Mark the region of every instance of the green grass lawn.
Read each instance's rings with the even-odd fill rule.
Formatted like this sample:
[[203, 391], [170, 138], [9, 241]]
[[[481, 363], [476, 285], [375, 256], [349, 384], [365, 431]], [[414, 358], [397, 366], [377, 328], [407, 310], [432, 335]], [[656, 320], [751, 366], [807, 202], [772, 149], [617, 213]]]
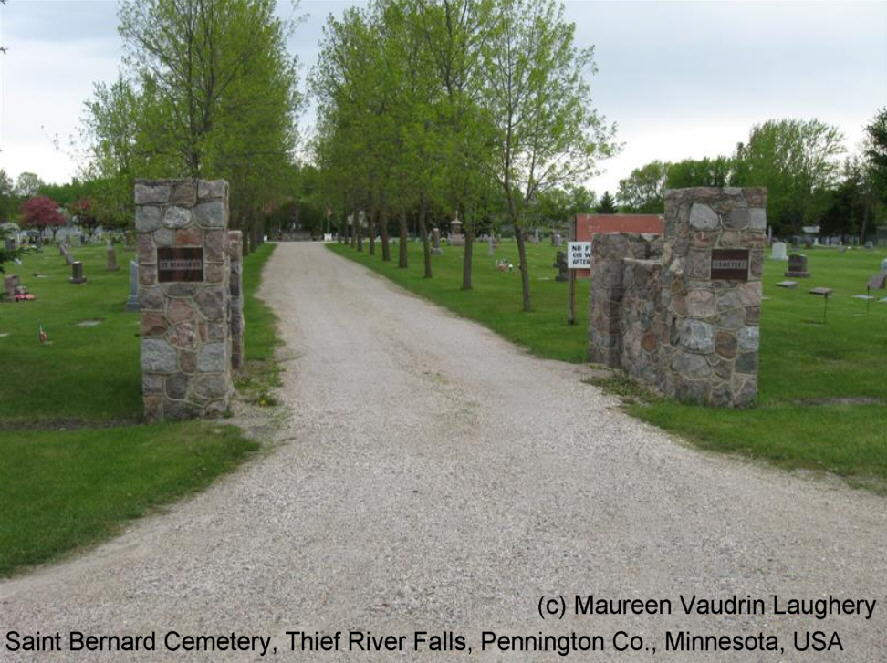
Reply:
[[[887, 303], [873, 302], [869, 308], [851, 295], [864, 294], [867, 278], [876, 272], [887, 250], [843, 252], [822, 248], [808, 250], [810, 279], [798, 279], [798, 289], [788, 290], [775, 285], [784, 279], [785, 262], [766, 261], [762, 309], [758, 407], [748, 410], [735, 411], [685, 405], [667, 398], [629, 404], [629, 412], [706, 448], [740, 453], [788, 467], [827, 470], [887, 493]], [[380, 257], [357, 252], [345, 245], [330, 245], [331, 250], [357, 261], [386, 276], [411, 291], [485, 325], [537, 355], [574, 362], [586, 361], [588, 282], [580, 282], [577, 292], [577, 326], [566, 326], [567, 284], [553, 281], [555, 248], [547, 244], [528, 245], [534, 312], [520, 313], [520, 275], [498, 273], [493, 266], [497, 257], [516, 261], [516, 244], [504, 242], [496, 257], [487, 257], [486, 244], [475, 245], [475, 291], [461, 292], [461, 247], [445, 248], [444, 256], [434, 256], [434, 279], [422, 279], [421, 244], [410, 243], [410, 269], [400, 271], [394, 263], [382, 263]], [[824, 299], [807, 293], [814, 286], [832, 287], [826, 323], [822, 324]], [[878, 298], [887, 296], [887, 291], [878, 291]]]
[[[25, 254], [22, 265], [6, 265], [38, 299], [29, 303], [0, 303], [0, 354], [0, 504], [0, 577], [98, 541], [117, 531], [122, 523], [154, 507], [199, 489], [249, 455], [258, 445], [232, 426], [211, 422], [185, 422], [146, 426], [138, 423], [142, 415], [138, 328], [139, 314], [123, 311], [129, 290], [129, 254], [118, 248], [119, 272], [106, 272], [104, 246], [73, 249], [83, 264], [88, 283], [74, 286], [66, 281], [72, 271], [55, 247], [47, 247], [43, 254]], [[263, 266], [275, 248], [266, 244], [245, 259], [244, 272], [247, 359], [253, 374], [271, 371], [274, 347], [277, 343], [274, 313], [255, 297]], [[36, 335], [42, 324], [51, 342], [41, 346]], [[77, 323], [86, 319], [101, 319], [96, 327], [78, 327]]]
[[[105, 247], [73, 248], [76, 258], [83, 262], [87, 283], [80, 285], [69, 284], [71, 269], [55, 247], [47, 246], [42, 254], [25, 254], [22, 265], [6, 264], [7, 273], [17, 273], [21, 281], [37, 299], [31, 302], [0, 304], [0, 332], [9, 335], [0, 339], [0, 419], [6, 426], [13, 422], [31, 426], [52, 420], [100, 421], [137, 419], [141, 412], [141, 390], [139, 356], [139, 314], [122, 311], [129, 294], [129, 262], [131, 254], [118, 249], [119, 272], [107, 272]], [[48, 334], [49, 344], [38, 343], [38, 330], [41, 324]], [[76, 324], [87, 319], [102, 320], [96, 327], [81, 327]]]
[[238, 428], [228, 425], [212, 425], [202, 421], [170, 424], [45, 432], [32, 430], [0, 433], [3, 462], [0, 467], [0, 576], [5, 576], [24, 566], [43, 562], [116, 533], [126, 522], [143, 514], [151, 508], [205, 487], [218, 475], [231, 469], [259, 445], [243, 438]]

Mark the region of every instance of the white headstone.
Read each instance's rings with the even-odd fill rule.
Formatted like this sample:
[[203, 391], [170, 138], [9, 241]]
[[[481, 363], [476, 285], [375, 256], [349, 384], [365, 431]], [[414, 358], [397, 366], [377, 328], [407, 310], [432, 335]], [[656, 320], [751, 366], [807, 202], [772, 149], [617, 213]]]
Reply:
[[787, 244], [783, 242], [776, 242], [772, 244], [771, 259], [777, 260], [788, 261], [787, 250]]

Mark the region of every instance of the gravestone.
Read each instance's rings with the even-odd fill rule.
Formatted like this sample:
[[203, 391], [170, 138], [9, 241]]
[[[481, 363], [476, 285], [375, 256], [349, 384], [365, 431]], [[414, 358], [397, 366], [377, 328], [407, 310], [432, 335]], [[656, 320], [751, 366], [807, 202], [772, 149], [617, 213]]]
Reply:
[[434, 227], [432, 231], [432, 248], [431, 253], [434, 255], [442, 255], [443, 251], [440, 245], [440, 231], [438, 227]]
[[139, 298], [139, 264], [135, 261], [130, 261], [129, 265], [130, 271], [130, 290], [129, 297], [125, 305], [125, 311], [130, 312], [140, 311]]
[[495, 255], [496, 249], [495, 241], [494, 237], [491, 233], [487, 238], [488, 248], [488, 255]]
[[560, 247], [562, 244], [562, 238], [561, 234], [556, 232], [553, 236], [553, 245], [556, 247]]
[[885, 286], [885, 281], [887, 281], [887, 271], [875, 275], [871, 277], [867, 285], [868, 289], [872, 290], [877, 289], [883, 289]]
[[555, 278], [556, 281], [561, 282], [569, 281], [569, 272], [566, 252], [562, 251], [558, 251], [556, 255], [556, 260], [552, 267], [558, 268], [558, 273]]
[[114, 272], [118, 271], [119, 269], [117, 262], [116, 252], [113, 246], [109, 244], [107, 248], [107, 270]]
[[19, 276], [12, 274], [4, 276], [4, 285], [6, 297], [10, 300], [14, 300], [16, 292], [16, 288], [19, 284]]
[[59, 255], [62, 256], [67, 255], [68, 251], [66, 244], [62, 242], [60, 242], [58, 246], [59, 250]]
[[782, 242], [775, 242], [772, 244], [771, 259], [784, 261], [788, 259], [787, 252], [787, 247], [786, 243]]
[[68, 282], [74, 284], [82, 284], [88, 282], [84, 275], [82, 262], [78, 261], [73, 261], [75, 262], [70, 263], [72, 268], [72, 275]]
[[5, 251], [12, 252], [16, 251], [16, 240], [13, 238], [7, 238], [5, 241]]
[[798, 283], [797, 281], [786, 280], [778, 282], [776, 286], [791, 289], [797, 288]]
[[448, 237], [448, 244], [455, 246], [464, 246], [465, 242], [465, 236], [462, 230], [462, 223], [456, 217], [451, 223], [451, 231]]
[[806, 278], [810, 276], [809, 272], [807, 270], [807, 265], [808, 259], [806, 255], [802, 254], [789, 254], [787, 270], [784, 275], [789, 277]]
[[887, 273], [887, 258], [886, 258], [881, 261], [880, 268], [881, 273]]
[[66, 252], [65, 254], [66, 262], [68, 265], [72, 265], [75, 261], [75, 259], [74, 255], [70, 252]]
[[228, 186], [225, 181], [187, 180], [137, 180], [135, 186], [135, 224], [138, 248], [141, 319], [141, 359], [144, 414], [147, 421], [224, 415], [234, 392], [231, 371], [232, 344], [230, 320], [230, 278]]

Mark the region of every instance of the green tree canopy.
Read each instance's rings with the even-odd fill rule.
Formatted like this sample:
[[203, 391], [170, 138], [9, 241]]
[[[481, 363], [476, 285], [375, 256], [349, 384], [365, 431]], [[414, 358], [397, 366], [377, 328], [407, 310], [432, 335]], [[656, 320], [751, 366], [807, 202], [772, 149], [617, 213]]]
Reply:
[[665, 188], [670, 189], [697, 187], [726, 187], [729, 181], [732, 171], [732, 164], [729, 158], [721, 156], [711, 159], [706, 157], [701, 160], [686, 160], [669, 164], [667, 172]]
[[266, 209], [282, 202], [292, 187], [296, 138], [295, 117], [302, 103], [297, 89], [296, 62], [286, 53], [285, 40], [289, 26], [275, 15], [275, 0], [124, 0], [119, 7], [120, 31], [124, 44], [124, 74], [113, 85], [99, 84], [87, 106], [85, 128], [92, 147], [88, 175], [108, 183], [98, 204], [111, 215], [131, 216], [132, 181], [138, 177], [196, 177], [230, 181], [232, 225], [247, 230], [247, 240], [261, 235], [260, 224]]
[[785, 119], [768, 121], [752, 128], [748, 141], [738, 145], [733, 159], [735, 172], [732, 183], [738, 186], [763, 186], [768, 188], [768, 220], [777, 233], [796, 231], [803, 225], [819, 222], [822, 211], [822, 198], [814, 194], [831, 188], [837, 183], [840, 172], [838, 157], [843, 151], [841, 131], [816, 119], [806, 120]]
[[640, 168], [633, 170], [629, 178], [620, 181], [619, 190], [616, 195], [621, 210], [628, 212], [645, 213], [661, 213], [664, 209], [663, 195], [669, 170], [671, 164], [667, 162], [653, 161]]

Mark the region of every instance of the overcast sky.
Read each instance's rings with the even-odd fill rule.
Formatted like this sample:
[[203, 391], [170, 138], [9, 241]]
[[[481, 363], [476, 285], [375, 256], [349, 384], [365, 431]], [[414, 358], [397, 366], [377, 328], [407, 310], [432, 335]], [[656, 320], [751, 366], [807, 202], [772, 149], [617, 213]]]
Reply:
[[[676, 160], [731, 153], [737, 142], [746, 138], [752, 125], [773, 118], [818, 118], [843, 130], [848, 151], [858, 147], [863, 127], [887, 101], [887, 3], [725, 3], [605, 2], [567, 1], [568, 17], [576, 22], [579, 45], [594, 45], [599, 72], [591, 80], [595, 107], [619, 127], [617, 136], [625, 146], [620, 155], [600, 165], [606, 172], [588, 183], [597, 192], [614, 191], [631, 170], [655, 159]], [[0, 7], [0, 44], [9, 50], [0, 57], [0, 166], [13, 178], [23, 171], [33, 171], [46, 181], [64, 182], [76, 174], [78, 164], [65, 143], [78, 131], [83, 102], [91, 96], [93, 82], [115, 79], [121, 51], [116, 19], [117, 3], [112, 0], [10, 0]], [[297, 12], [308, 16], [288, 45], [302, 63], [302, 78], [315, 60], [321, 28], [330, 13], [338, 14], [353, 2], [305, 0]], [[288, 0], [278, 1], [280, 15], [294, 15]], [[313, 121], [310, 112], [302, 118], [306, 127]]]

